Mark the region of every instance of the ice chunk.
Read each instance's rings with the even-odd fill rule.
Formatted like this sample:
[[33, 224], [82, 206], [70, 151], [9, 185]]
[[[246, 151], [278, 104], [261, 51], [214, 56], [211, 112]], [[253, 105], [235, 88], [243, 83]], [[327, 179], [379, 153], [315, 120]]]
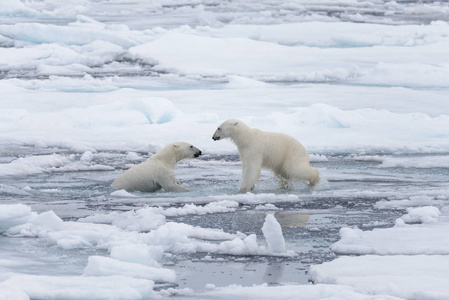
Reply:
[[30, 300], [29, 296], [26, 293], [19, 289], [4, 287], [7, 285], [4, 285], [0, 284], [0, 300]]
[[114, 220], [112, 224], [122, 229], [129, 231], [138, 231], [140, 232], [145, 231], [149, 231], [157, 228], [165, 223], [165, 216], [158, 214], [153, 213], [152, 209], [141, 209], [137, 211], [131, 211], [123, 213], [121, 217]]
[[111, 193], [110, 195], [114, 197], [118, 197], [129, 198], [137, 197], [137, 196], [123, 189], [119, 190], [118, 190]]
[[0, 194], [13, 195], [25, 196], [30, 195], [27, 190], [28, 189], [20, 189], [13, 186], [2, 184], [0, 184]]
[[0, 15], [3, 16], [27, 16], [31, 17], [37, 15], [38, 13], [37, 11], [33, 9], [28, 7], [23, 3], [19, 0], [2, 0], [0, 3]]
[[73, 157], [56, 154], [50, 155], [42, 155], [22, 157], [5, 164], [0, 164], [0, 176], [16, 176], [31, 175], [54, 172], [67, 172], [84, 171], [88, 170], [92, 171], [97, 170], [113, 170], [113, 167], [98, 164], [94, 165], [86, 164], [85, 161], [74, 161]]
[[91, 151], [88, 151], [84, 152], [80, 158], [80, 161], [85, 162], [91, 162], [94, 158], [94, 156], [92, 152]]
[[154, 267], [160, 267], [159, 261], [161, 260], [164, 252], [163, 246], [150, 246], [143, 244], [136, 243], [128, 245], [116, 246], [112, 247], [110, 254], [111, 258], [126, 262], [137, 263], [146, 265]]
[[144, 300], [153, 295], [153, 290], [154, 283], [153, 281], [122, 276], [87, 277], [68, 277], [62, 276], [58, 277], [46, 276], [22, 275], [12, 277], [3, 282], [0, 286], [0, 291], [2, 286], [25, 292], [31, 299], [43, 299], [90, 300], [94, 299], [99, 300], [120, 300], [124, 299], [131, 300]]
[[438, 222], [438, 219], [440, 215], [441, 214], [439, 209], [433, 206], [424, 206], [426, 207], [411, 208], [407, 208], [407, 214], [402, 216], [401, 219], [406, 223], [434, 223]]
[[396, 226], [391, 228], [377, 229], [370, 231], [365, 231], [355, 228], [341, 228], [340, 233], [341, 240], [331, 245], [331, 249], [335, 252], [343, 254], [367, 254], [390, 255], [409, 254], [407, 255], [429, 254], [449, 254], [449, 241], [446, 237], [449, 227], [449, 222], [436, 222], [438, 223], [416, 224], [412, 225]]
[[386, 294], [406, 299], [444, 299], [449, 293], [449, 274], [447, 271], [449, 268], [449, 256], [429, 255], [403, 256], [405, 255], [385, 256], [364, 255], [355, 257], [342, 256], [330, 262], [327, 262], [320, 265], [311, 266], [310, 275], [312, 280], [317, 283], [340, 284], [350, 286], [367, 293], [379, 295]]
[[35, 217], [31, 222], [34, 225], [49, 229], [50, 230], [60, 230], [62, 229], [64, 224], [63, 220], [56, 215], [53, 211], [48, 211], [43, 213], [42, 213]]
[[31, 219], [37, 215], [36, 213], [32, 212], [30, 207], [26, 205], [22, 204], [15, 204], [13, 205], [0, 205], [0, 233], [5, 231], [12, 227], [22, 224], [24, 224], [31, 220]]
[[[443, 155], [438, 155], [434, 156], [429, 156], [407, 157], [384, 157], [382, 164], [378, 167], [393, 168], [449, 168], [449, 156]], [[415, 117], [418, 118], [418, 116]]]
[[263, 233], [267, 242], [269, 251], [276, 253], [282, 253], [286, 251], [285, 246], [285, 241], [282, 232], [281, 226], [276, 219], [273, 214], [267, 214], [265, 221], [262, 228]]
[[189, 295], [182, 297], [188, 300], [195, 299], [247, 299], [270, 300], [300, 299], [309, 300], [335, 299], [368, 300], [403, 300], [394, 296], [382, 295], [368, 295], [361, 291], [351, 287], [343, 285], [322, 284], [310, 285], [294, 285], [288, 284], [277, 286], [269, 286], [266, 284], [250, 286], [244, 286], [232, 285], [224, 287], [215, 287], [212, 283], [206, 287], [208, 290], [202, 293], [198, 293], [189, 297]]
[[413, 196], [408, 199], [394, 200], [383, 200], [376, 202], [375, 207], [381, 209], [387, 209], [394, 208], [392, 209], [403, 208], [418, 207], [420, 206], [443, 205], [448, 202], [443, 199], [434, 199], [434, 197], [425, 196], [424, 194], [419, 196]]
[[259, 246], [257, 242], [257, 238], [255, 234], [251, 234], [243, 239], [237, 238], [231, 241], [226, 241], [219, 244], [217, 248], [214, 252], [222, 254], [241, 255], [268, 255], [267, 251], [263, 247]]
[[0, 176], [28, 175], [37, 174], [42, 173], [51, 168], [55, 168], [60, 167], [67, 163], [67, 159], [57, 154], [52, 155], [30, 156], [22, 158], [19, 158], [7, 164], [0, 164]]
[[84, 276], [105, 276], [120, 275], [135, 278], [147, 279], [158, 282], [175, 282], [176, 276], [175, 271], [168, 269], [152, 267], [137, 263], [125, 262], [111, 258], [99, 256], [89, 256], [88, 263], [84, 271]]
[[187, 204], [180, 208], [169, 208], [162, 210], [154, 210], [166, 216], [180, 216], [194, 214], [202, 215], [207, 214], [217, 213], [221, 213], [233, 211], [239, 206], [238, 202], [230, 200], [223, 200], [221, 201], [213, 202], [209, 203], [204, 206], [199, 206], [192, 204]]

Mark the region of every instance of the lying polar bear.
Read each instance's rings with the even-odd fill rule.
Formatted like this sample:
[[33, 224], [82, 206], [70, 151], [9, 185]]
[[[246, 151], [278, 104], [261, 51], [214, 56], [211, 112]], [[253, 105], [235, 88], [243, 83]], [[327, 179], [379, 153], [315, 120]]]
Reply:
[[285, 134], [268, 132], [250, 128], [240, 120], [231, 119], [222, 123], [218, 128], [212, 137], [215, 141], [226, 138], [230, 138], [237, 146], [243, 166], [243, 178], [241, 187], [238, 193], [247, 193], [253, 189], [260, 176], [262, 166], [271, 169], [280, 180], [282, 189], [288, 187], [288, 181], [292, 179], [308, 181], [310, 188], [314, 187], [320, 180], [319, 172], [316, 168], [310, 167], [309, 156], [304, 147], [296, 140], [292, 137]]
[[176, 178], [174, 171], [176, 163], [184, 159], [189, 158], [199, 157], [202, 153], [199, 149], [185, 142], [177, 142], [168, 145], [160, 151], [152, 156], [146, 161], [132, 167], [116, 178], [112, 184], [113, 187], [120, 189], [124, 189], [128, 191], [154, 192], [162, 188], [168, 192], [188, 192], [190, 190], [180, 185], [179, 181]]

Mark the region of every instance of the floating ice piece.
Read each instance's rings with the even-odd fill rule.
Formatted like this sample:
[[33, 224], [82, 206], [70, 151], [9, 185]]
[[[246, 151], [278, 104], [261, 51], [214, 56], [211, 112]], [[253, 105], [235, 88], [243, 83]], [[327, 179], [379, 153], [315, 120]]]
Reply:
[[30, 300], [29, 296], [26, 293], [19, 289], [4, 287], [5, 285], [0, 284], [0, 300]]
[[449, 255], [425, 255], [405, 256], [401, 255], [389, 256], [382, 256], [366, 255], [354, 257], [345, 256], [339, 257], [335, 260], [318, 265], [311, 266], [310, 275], [312, 280], [316, 283], [338, 284], [350, 286], [358, 290], [371, 294], [379, 295], [386, 294], [407, 299], [430, 299], [434, 300], [446, 298], [449, 293], [449, 271]]
[[151, 209], [142, 209], [135, 211], [131, 211], [121, 214], [121, 217], [115, 219], [112, 223], [113, 225], [128, 231], [138, 231], [140, 232], [153, 230], [166, 223], [166, 218], [162, 215], [154, 213]]
[[447, 204], [447, 201], [443, 199], [436, 199], [433, 197], [423, 195], [421, 196], [413, 196], [408, 199], [394, 200], [383, 200], [376, 202], [375, 207], [379, 209], [389, 209], [406, 208], [424, 206], [428, 206], [443, 205]]
[[445, 155], [437, 155], [433, 156], [428, 156], [406, 157], [389, 157], [387, 156], [382, 158], [382, 164], [378, 167], [391, 168], [449, 168], [449, 156]]
[[0, 285], [0, 289], [7, 288], [24, 291], [31, 299], [43, 299], [54, 300], [58, 299], [73, 300], [124, 300], [142, 300], [147, 299], [153, 295], [153, 290], [154, 282], [149, 280], [139, 279], [122, 276], [87, 277], [78, 277], [74, 276], [70, 277], [60, 276], [56, 277], [46, 276], [23, 275], [10, 277]]
[[433, 206], [424, 206], [426, 207], [411, 208], [407, 208], [407, 214], [403, 215], [400, 219], [404, 221], [406, 223], [434, 223], [438, 222], [438, 219], [440, 215], [441, 214], [439, 209]]
[[340, 235], [341, 239], [337, 242], [331, 245], [332, 251], [342, 254], [360, 254], [397, 255], [401, 254], [408, 255], [429, 254], [427, 255], [449, 254], [449, 239], [447, 239], [447, 233], [449, 230], [449, 222], [440, 222], [434, 223], [418, 224], [399, 226], [382, 229], [375, 229], [371, 231], [365, 231], [355, 228], [340, 228]]
[[132, 198], [137, 197], [137, 196], [123, 189], [120, 190], [118, 190], [111, 193], [110, 195], [114, 197]]
[[[163, 216], [170, 217], [193, 215], [200, 215], [216, 213], [223, 213], [233, 211], [240, 205], [237, 201], [229, 200], [221, 200], [223, 201], [212, 202], [205, 205], [204, 206], [192, 204], [186, 204], [182, 207], [172, 207], [168, 208], [158, 207], [151, 207], [145, 208], [135, 211], [120, 213], [114, 212], [106, 214], [97, 214], [77, 220], [80, 222], [105, 223], [112, 224], [121, 228], [126, 228], [121, 225], [128, 221], [132, 224], [136, 224], [136, 219], [140, 219], [145, 222], [151, 222], [146, 218], [153, 217], [149, 219], [159, 220], [159, 225], [162, 224], [162, 220]], [[135, 197], [136, 196], [123, 190], [119, 190], [111, 194], [123, 196]], [[121, 194], [115, 194], [119, 192]], [[151, 216], [153, 213], [154, 217]]]
[[6, 164], [0, 164], [0, 176], [17, 176], [32, 175], [53, 172], [67, 172], [105, 170], [113, 170], [114, 168], [109, 166], [96, 164], [94, 165], [86, 164], [86, 160], [79, 161], [75, 161], [70, 157], [63, 156], [58, 154], [53, 154], [51, 155], [43, 155], [23, 157]]
[[3, 0], [0, 4], [0, 16], [11, 16], [15, 15], [22, 16], [27, 16], [32, 17], [38, 14], [38, 11], [28, 7], [23, 3], [19, 0]]
[[239, 205], [238, 201], [228, 200], [221, 200], [223, 201], [212, 202], [207, 204], [203, 206], [199, 206], [192, 204], [187, 204], [180, 208], [168, 208], [160, 211], [161, 214], [167, 216], [181, 216], [194, 214], [202, 215], [206, 214], [221, 213], [230, 212], [235, 210]]
[[16, 187], [8, 185], [2, 184], [0, 184], [0, 194], [13, 195], [26, 196], [30, 195], [27, 190], [26, 188], [20, 189]]
[[265, 221], [262, 228], [263, 233], [267, 242], [269, 251], [276, 253], [282, 253], [286, 251], [285, 245], [285, 241], [283, 236], [281, 226], [276, 219], [273, 214], [267, 214]]
[[29, 206], [22, 204], [14, 204], [12, 205], [0, 205], [0, 233], [5, 231], [12, 227], [19, 225], [24, 224], [31, 220], [31, 219], [37, 215], [35, 212], [31, 212], [31, 208]]
[[61, 167], [66, 163], [67, 163], [67, 159], [57, 154], [52, 155], [30, 156], [29, 157], [19, 158], [7, 164], [0, 164], [0, 176], [23, 175], [29, 175], [42, 173], [52, 168], [56, 168]]
[[188, 300], [197, 299], [214, 299], [218, 300], [231, 299], [249, 299], [272, 300], [298, 299], [298, 297], [303, 300], [341, 299], [362, 300], [403, 300], [393, 296], [382, 295], [370, 295], [366, 294], [361, 291], [351, 287], [343, 285], [322, 284], [310, 285], [292, 285], [270, 286], [265, 284], [245, 287], [236, 285], [232, 285], [225, 287], [216, 287], [213, 285], [207, 285], [208, 290], [202, 293], [198, 293], [191, 295], [188, 291], [183, 295], [182, 290], [180, 292], [184, 299]]
[[37, 216], [31, 220], [31, 223], [37, 226], [39, 226], [45, 228], [49, 230], [59, 230], [63, 229], [64, 225], [64, 224], [63, 220], [56, 215], [53, 211], [49, 211], [42, 213]]
[[112, 247], [110, 253], [110, 257], [118, 260], [126, 262], [137, 263], [147, 265], [153, 267], [161, 267], [159, 263], [158, 263], [162, 258], [164, 251], [163, 246], [150, 246], [143, 244], [137, 244], [117, 246]]
[[253, 209], [258, 210], [281, 210], [273, 204], [269, 203], [268, 203], [264, 205], [258, 205]]
[[174, 283], [176, 279], [176, 275], [175, 271], [168, 269], [152, 267], [137, 263], [120, 261], [112, 258], [100, 256], [89, 256], [88, 263], [84, 271], [84, 276], [105, 276], [120, 275], [128, 277], [145, 279], [157, 282], [167, 282]]
[[87, 151], [85, 152], [84, 152], [80, 158], [80, 161], [88, 163], [92, 161], [94, 159], [94, 155], [91, 151]]

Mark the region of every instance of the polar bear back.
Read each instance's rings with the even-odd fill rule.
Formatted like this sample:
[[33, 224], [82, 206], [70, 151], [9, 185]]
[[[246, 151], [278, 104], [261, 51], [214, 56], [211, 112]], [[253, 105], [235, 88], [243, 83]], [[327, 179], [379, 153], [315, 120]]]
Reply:
[[132, 191], [153, 192], [161, 189], [161, 185], [160, 185], [150, 178], [155, 178], [154, 171], [159, 168], [156, 162], [150, 159], [144, 162], [134, 166], [123, 173], [112, 183], [112, 186], [119, 189], [124, 189], [128, 191]]
[[309, 166], [309, 156], [302, 144], [291, 136], [281, 133], [267, 132], [256, 129], [250, 129], [252, 139], [250, 143], [239, 146], [239, 153], [242, 155], [246, 155], [253, 156], [257, 154], [262, 156], [262, 166], [279, 172], [284, 169], [293, 164], [298, 167], [301, 166]]

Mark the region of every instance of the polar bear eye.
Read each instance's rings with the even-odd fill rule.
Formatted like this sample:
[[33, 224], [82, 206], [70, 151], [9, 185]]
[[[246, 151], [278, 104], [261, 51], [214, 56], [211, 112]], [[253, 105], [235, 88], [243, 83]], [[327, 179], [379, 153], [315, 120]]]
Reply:
[[191, 144], [190, 148], [192, 149], [193, 147]]
[[219, 126], [217, 130], [219, 130], [220, 132], [221, 128]]

